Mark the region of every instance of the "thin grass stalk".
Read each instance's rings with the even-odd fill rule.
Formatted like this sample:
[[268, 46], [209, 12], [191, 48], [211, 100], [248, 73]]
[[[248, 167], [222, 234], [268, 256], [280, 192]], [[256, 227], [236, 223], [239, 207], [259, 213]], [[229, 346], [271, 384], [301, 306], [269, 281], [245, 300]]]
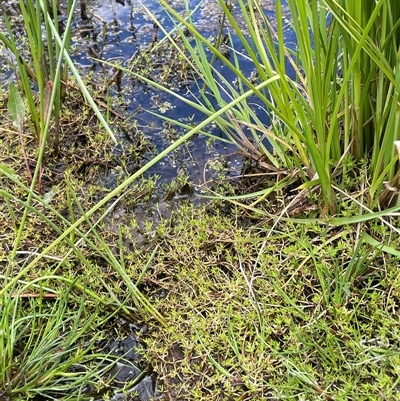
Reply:
[[[100, 122], [114, 143], [117, 143], [115, 136], [103, 115], [94, 101], [82, 79], [79, 73], [67, 51], [65, 47], [66, 38], [70, 35], [63, 35], [63, 41], [57, 33], [53, 22], [49, 19], [49, 24], [52, 30], [55, 40], [59, 45], [64, 57], [66, 63], [67, 63], [70, 70], [74, 76], [82, 93], [92, 108]], [[73, 6], [72, 10], [75, 9], [76, 1], [78, 0], [74, 0]], [[72, 11], [71, 13], [71, 20], [72, 18]], [[69, 28], [70, 24], [67, 25]]]
[[[257, 154], [261, 157], [267, 155], [269, 161], [277, 168], [279, 168], [279, 163], [278, 159], [284, 160], [284, 163], [290, 163], [286, 157], [285, 153], [281, 151], [281, 146], [277, 145], [275, 139], [271, 136], [268, 137], [268, 146], [265, 145], [258, 135], [260, 130], [256, 130], [252, 124], [246, 124], [250, 121], [254, 121], [256, 125], [262, 130], [263, 125], [255, 112], [253, 112], [252, 107], [247, 102], [237, 105], [238, 111], [232, 110], [236, 120], [240, 123], [245, 125], [250, 129], [254, 142], [248, 142], [246, 135], [236, 126], [234, 128], [239, 134], [240, 142], [246, 141], [249, 145], [246, 150], [253, 154]], [[263, 31], [258, 25], [263, 23], [256, 17], [255, 12], [262, 14], [256, 7], [256, 11], [251, 3], [248, 8], [251, 18], [258, 23], [251, 25], [254, 30], [254, 35], [257, 42], [256, 48], [258, 49], [261, 58], [263, 62], [270, 64], [263, 43], [264, 39], [263, 35]], [[231, 84], [216, 70], [215, 74], [220, 75], [223, 86], [228, 89], [232, 99], [245, 91], [246, 83], [239, 79], [236, 84], [240, 88], [237, 92]], [[233, 64], [238, 72], [241, 69], [239, 56], [235, 50], [233, 53]], [[275, 116], [264, 108], [265, 112], [271, 121]], [[229, 35], [232, 49], [234, 47], [233, 38]], [[239, 139], [233, 139], [233, 143], [239, 145]], [[250, 22], [249, 16], [244, 14], [245, 19]], [[231, 114], [228, 114], [228, 121], [231, 120]], [[281, 70], [285, 71], [285, 65], [283, 65]], [[272, 148], [273, 152], [269, 151], [268, 147]], [[271, 68], [271, 76], [274, 75]], [[201, 43], [201, 47], [205, 46]], [[257, 3], [254, 6], [257, 7]], [[238, 138], [238, 136], [233, 137]]]
[[[75, 202], [89, 227], [90, 232], [93, 234], [98, 243], [98, 245], [89, 239], [88, 232], [82, 238], [85, 243], [89, 245], [91, 249], [95, 250], [98, 255], [103, 257], [122, 279], [128, 289], [136, 308], [144, 319], [149, 315], [156, 319], [160, 324], [165, 325], [166, 322], [164, 317], [153, 307], [149, 301], [140, 291], [129, 276], [124, 267], [122, 262], [117, 259], [110, 248], [102, 239], [94, 226], [97, 225], [105, 218], [107, 212], [101, 216], [95, 224], [93, 224], [82, 208], [80, 203], [74, 191], [70, 187], [69, 190]], [[92, 271], [105, 286], [112, 296], [116, 297], [113, 292], [109, 288], [101, 277], [90, 267], [90, 263], [87, 263], [87, 267]], [[153, 253], [148, 263], [149, 263], [156, 253], [154, 251]]]
[[[6, 302], [7, 298], [5, 296], [1, 298], [0, 307], [0, 321], [2, 329], [2, 334], [0, 337], [0, 383], [4, 383], [6, 391], [9, 388], [11, 380], [11, 375], [10, 375], [12, 363], [14, 359], [14, 349], [12, 345], [12, 333], [10, 329], [9, 321], [9, 317], [12, 313], [12, 302]], [[14, 287], [10, 287], [10, 291], [12, 291]]]
[[[291, 103], [296, 104], [295, 95], [297, 91], [296, 87], [290, 88], [290, 84], [287, 80], [286, 69], [286, 56], [288, 53], [284, 43], [283, 17], [281, 13], [281, 4], [279, 0], [276, 5], [276, 16], [277, 30], [274, 32], [258, 1], [254, 3], [260, 19], [256, 17], [252, 8], [250, 9], [251, 17], [248, 21], [250, 25], [254, 25], [256, 35], [252, 39], [256, 44], [257, 49], [261, 55], [262, 64], [265, 68], [268, 76], [273, 75], [275, 70], [281, 77], [281, 83], [275, 87], [275, 91], [270, 91], [271, 95], [271, 102], [280, 110], [283, 105]], [[269, 159], [277, 168], [283, 165], [290, 169], [293, 167], [291, 159], [286, 156], [285, 149], [274, 140], [268, 139], [273, 150], [273, 154], [265, 152]], [[270, 115], [271, 127], [277, 138], [284, 138], [284, 133], [286, 128], [279, 123], [280, 118], [278, 113], [275, 110], [271, 109]], [[298, 150], [297, 156], [302, 160], [307, 167], [309, 166], [309, 160], [302, 147], [298, 147], [301, 143], [301, 137], [296, 134], [293, 138]], [[287, 118], [292, 119], [289, 107], [283, 107], [287, 113]], [[300, 107], [296, 112], [297, 116], [303, 112]], [[276, 103], [277, 99], [281, 99], [281, 106]], [[276, 52], [276, 41], [278, 44], [278, 49]], [[282, 90], [279, 86], [283, 86], [286, 90]], [[258, 22], [256, 24], [252, 24], [253, 20]], [[242, 8], [244, 12], [247, 10]]]
[[[37, 139], [39, 144], [41, 143], [45, 122], [43, 121], [44, 111], [44, 89], [48, 76], [48, 72], [45, 60], [45, 56], [44, 45], [42, 36], [41, 17], [39, 1], [30, 1], [25, 4], [24, 0], [19, 0], [19, 5], [24, 21], [24, 27], [27, 33], [29, 44], [31, 51], [32, 62], [36, 77], [36, 82], [38, 86], [39, 100], [39, 114], [35, 109], [34, 113], [38, 115]], [[31, 90], [30, 87], [24, 87], [25, 93]]]
[[[325, 14], [320, 12], [318, 0], [313, 0], [309, 2], [289, 0], [288, 2], [293, 18], [293, 28], [296, 34], [298, 47], [298, 57], [307, 82], [306, 92], [310, 102], [310, 108], [305, 107], [306, 115], [299, 120], [304, 130], [305, 144], [310, 159], [313, 163], [314, 170], [317, 175], [318, 181], [321, 185], [325, 212], [336, 213], [336, 199], [331, 184], [330, 162], [331, 158], [331, 149], [326, 145], [330, 145], [326, 140], [326, 122], [328, 114], [327, 103], [325, 99], [328, 95], [329, 86], [326, 85], [327, 81], [322, 80], [322, 69], [325, 65], [324, 56], [324, 47], [321, 41], [320, 22], [321, 14], [324, 18]], [[309, 127], [306, 123], [308, 119], [311, 123]], [[298, 148], [304, 144], [296, 144]], [[321, 86], [324, 82], [325, 87]]]
[[[31, 309], [30, 314], [25, 314], [26, 308], [22, 308], [22, 296], [32, 288], [35, 284], [31, 281], [16, 292], [10, 293], [6, 303], [9, 308], [6, 315], [2, 315], [3, 322], [2, 329], [7, 330], [9, 335], [5, 338], [11, 350], [19, 350], [18, 354], [7, 353], [1, 352], [2, 361], [13, 361], [9, 366], [6, 362], [7, 371], [2, 370], [1, 384], [6, 395], [11, 396], [34, 394], [44, 394], [48, 392], [67, 394], [75, 394], [79, 391], [82, 384], [87, 385], [94, 382], [99, 375], [104, 374], [104, 370], [110, 368], [118, 359], [107, 354], [91, 353], [94, 342], [83, 344], [79, 342], [88, 332], [92, 332], [96, 325], [102, 326], [108, 318], [100, 319], [97, 312], [91, 313], [89, 318], [84, 317], [86, 313], [85, 298], [80, 298], [78, 311], [68, 309], [71, 301], [71, 291], [74, 286], [74, 282], [60, 294], [49, 309], [48, 303], [44, 301], [44, 293], [42, 287], [38, 299], [29, 298]], [[77, 364], [86, 367], [86, 371], [73, 373], [71, 369]], [[51, 277], [42, 277], [33, 281], [38, 282], [47, 280]], [[94, 362], [93, 368], [89, 365]]]
[[[400, 84], [400, 62], [396, 72], [396, 84], [389, 108], [390, 111], [385, 124], [385, 132], [382, 138], [379, 142], [380, 150], [374, 161], [376, 164], [372, 172], [372, 180], [370, 194], [371, 201], [375, 199], [375, 205], [376, 203], [376, 197], [381, 193], [385, 181], [393, 179], [398, 170], [397, 162], [398, 158], [395, 152], [394, 142], [400, 138], [400, 112], [398, 107], [400, 100], [400, 90], [398, 89]], [[382, 152], [384, 148], [387, 152]], [[397, 184], [398, 190], [400, 189], [399, 185]]]
[[[126, 317], [132, 317], [132, 311], [127, 307], [124, 304], [111, 289], [100, 275], [92, 268], [91, 264], [80, 250], [78, 246], [81, 241], [71, 241], [71, 236], [65, 238], [69, 250], [58, 264], [53, 270], [53, 276], [49, 277], [50, 278], [58, 278], [58, 276], [54, 276], [56, 274], [57, 270], [74, 253], [79, 260], [94, 274], [108, 291], [112, 299], [115, 303], [115, 308], [120, 309]], [[28, 209], [30, 212], [35, 214], [42, 219], [43, 222], [51, 227], [58, 235], [62, 235], [66, 228], [61, 228], [55, 224], [52, 219], [47, 216], [38, 209], [24, 201], [4, 191], [0, 190], [0, 195], [5, 199], [12, 199], [18, 204]], [[100, 302], [104, 305], [110, 307], [111, 305], [109, 299], [105, 299], [101, 296], [96, 294], [88, 289], [86, 289], [81, 285], [75, 282], [74, 286], [98, 302]], [[59, 222], [63, 222], [68, 227], [71, 223], [58, 212], [38, 197], [34, 195], [33, 198], [50, 211], [57, 218]], [[88, 233], [83, 233], [77, 227], [73, 233], [82, 239], [87, 237]], [[5, 280], [4, 285], [6, 286], [8, 281], [11, 277], [11, 273], [4, 276], [0, 275]], [[98, 252], [103, 253], [89, 241], [89, 245], [93, 247]], [[29, 188], [24, 187], [21, 182], [21, 187], [29, 191]], [[71, 280], [66, 280], [67, 283], [71, 284]], [[11, 266], [13, 261], [8, 261]], [[29, 283], [34, 285], [34, 281]]]
[[[27, 204], [30, 205], [36, 184], [40, 176], [42, 163], [45, 153], [46, 142], [50, 124], [51, 117], [51, 113], [47, 113], [43, 132], [41, 134], [41, 139], [37, 161], [37, 162], [27, 200]], [[11, 253], [11, 260], [14, 260], [18, 248], [20, 243], [28, 214], [28, 208], [25, 208], [14, 243]], [[72, 22], [73, 12], [75, 8], [77, 0], [74, 0], [73, 7], [66, 23], [66, 29], [69, 30]], [[54, 79], [56, 81], [60, 79], [61, 65], [62, 59], [59, 57], [57, 64], [56, 73]], [[51, 94], [48, 107], [51, 110], [53, 106], [55, 97], [55, 91], [51, 91]], [[64, 50], [67, 36], [64, 36], [63, 40], [59, 42], [60, 48]], [[49, 20], [50, 27], [53, 23]], [[53, 32], [56, 33], [52, 25]]]
[[[260, 29], [258, 19], [255, 15], [252, 7], [248, 8], [246, 3], [241, 0], [238, 3], [241, 9], [243, 17], [245, 18], [250, 35], [250, 40], [245, 37], [231, 12], [221, 0], [219, 0], [222, 10], [228, 17], [228, 19], [246, 52], [252, 61], [261, 81], [269, 78], [277, 74], [281, 77], [280, 82], [273, 83], [268, 89], [268, 93], [271, 95], [269, 102], [264, 93], [254, 93], [266, 104], [270, 103], [273, 111], [279, 111], [283, 116], [286, 121], [291, 121], [292, 117], [291, 110], [285, 107], [288, 97], [295, 98], [291, 91], [282, 91], [281, 86], [289, 88], [289, 84], [285, 72], [285, 63], [281, 64], [275, 56], [276, 52], [275, 45], [271, 39], [272, 36], [266, 37], [264, 30], [268, 26], [266, 25]], [[236, 65], [233, 69], [224, 56], [218, 56], [223, 63], [229, 67], [236, 75], [239, 71], [238, 79], [247, 87], [252, 88], [252, 85]], [[208, 47], [213, 53], [219, 49], [214, 49], [209, 46], [206, 40], [199, 35], [202, 45]], [[259, 15], [263, 15], [262, 11], [257, 1], [256, 3]], [[285, 56], [279, 55], [280, 60]], [[262, 59], [260, 63], [258, 56]], [[304, 161], [306, 159], [304, 154]]]
[[[45, 113], [53, 112], [54, 118], [54, 129], [55, 133], [54, 138], [53, 145], [56, 152], [58, 151], [59, 141], [59, 130], [61, 107], [61, 98], [62, 88], [64, 85], [62, 81], [65, 74], [69, 72], [64, 67], [60, 67], [63, 71], [59, 74], [59, 78], [55, 81], [56, 71], [56, 66], [55, 61], [62, 57], [62, 50], [57, 43], [53, 39], [52, 31], [49, 22], [49, 18], [55, 22], [55, 27], [57, 34], [59, 34], [58, 13], [58, 5], [56, 0], [53, 0], [51, 8], [52, 16], [50, 13], [49, 0], [44, 0], [41, 5], [43, 13], [46, 30], [48, 50], [48, 55], [47, 55], [50, 72], [49, 77], [52, 81], [55, 94], [53, 105], [53, 109], [49, 109], [46, 103], [46, 96], [45, 99]], [[70, 43], [68, 31], [63, 34], [66, 36], [65, 49], [69, 49], [69, 43]], [[67, 15], [74, 11], [67, 7]]]
[[[340, 70], [341, 51], [340, 46], [340, 37], [335, 20], [332, 20], [328, 29], [328, 34], [324, 38], [324, 46], [326, 50], [324, 61], [322, 68], [324, 72], [322, 78], [324, 82], [323, 84], [324, 92], [322, 99], [329, 99], [328, 104], [324, 106], [325, 108], [326, 121], [324, 122], [326, 139], [325, 156], [325, 160], [333, 159], [339, 161], [343, 154], [342, 149], [343, 139], [340, 134], [340, 129], [339, 116], [333, 114], [332, 110], [334, 106], [339, 100], [337, 97], [340, 79], [338, 73]], [[325, 26], [325, 31], [328, 16], [325, 12], [324, 19], [321, 23]], [[323, 33], [323, 28], [321, 25], [320, 29]], [[348, 145], [343, 147], [346, 150]], [[328, 134], [333, 132], [333, 136]], [[328, 129], [332, 126], [332, 130]]]
[[[334, 288], [332, 292], [332, 302], [339, 307], [342, 307], [346, 303], [355, 280], [365, 273], [365, 270], [368, 269], [368, 263], [367, 259], [370, 255], [366, 250], [361, 248], [361, 245], [365, 243], [362, 235], [362, 240], [358, 242], [355, 248], [350, 260], [345, 268], [341, 262], [337, 261], [335, 264], [333, 272], [334, 276]], [[336, 311], [335, 307], [334, 311]]]
[[[353, 153], [356, 159], [360, 159], [363, 151], [363, 109], [361, 101], [361, 96], [363, 85], [361, 66], [361, 55], [355, 56], [352, 72], [352, 100], [351, 104], [352, 114], [352, 124], [353, 138], [355, 139]], [[349, 18], [350, 16], [356, 24], [360, 27], [360, 30], [364, 28], [362, 18], [362, 6], [361, 2], [347, 1], [346, 0], [345, 5]], [[354, 47], [353, 43], [349, 41], [346, 48], [349, 52], [346, 57], [352, 58], [352, 54], [355, 51], [351, 48]]]
[[[64, 62], [63, 71], [61, 75], [61, 92], [60, 96], [62, 101], [64, 100], [65, 96], [66, 84], [68, 80], [68, 74], [69, 68], [68, 63]], [[65, 47], [65, 51], [70, 54], [71, 38], [71, 29], [65, 29], [67, 30], [63, 33], [65, 37], [66, 35]], [[75, 11], [75, 9], [74, 0], [68, 0], [67, 5], [67, 14], [69, 15]], [[57, 55], [57, 59], [61, 57], [62, 57], [62, 50], [58, 44], [57, 48], [58, 52]], [[57, 0], [53, 0], [54, 3]]]

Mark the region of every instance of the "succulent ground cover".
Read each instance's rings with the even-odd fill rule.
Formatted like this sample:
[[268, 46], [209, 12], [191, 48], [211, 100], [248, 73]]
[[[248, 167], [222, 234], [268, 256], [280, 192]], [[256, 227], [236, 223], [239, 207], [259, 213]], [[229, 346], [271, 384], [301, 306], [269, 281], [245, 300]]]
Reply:
[[[261, 400], [294, 398], [311, 400], [324, 399], [397, 399], [400, 390], [398, 370], [399, 354], [398, 349], [399, 289], [398, 257], [375, 248], [358, 237], [351, 226], [339, 228], [281, 222], [271, 231], [272, 222], [257, 220], [257, 227], [248, 225], [241, 210], [234, 209], [228, 215], [214, 208], [194, 208], [190, 205], [181, 208], [176, 216], [160, 225], [155, 231], [156, 241], [160, 246], [148, 274], [143, 280], [143, 289], [166, 319], [165, 327], [150, 328], [146, 356], [158, 375], [161, 387], [166, 392], [165, 399], [256, 399]], [[376, 238], [397, 248], [399, 239], [379, 224], [369, 224], [364, 227]]]

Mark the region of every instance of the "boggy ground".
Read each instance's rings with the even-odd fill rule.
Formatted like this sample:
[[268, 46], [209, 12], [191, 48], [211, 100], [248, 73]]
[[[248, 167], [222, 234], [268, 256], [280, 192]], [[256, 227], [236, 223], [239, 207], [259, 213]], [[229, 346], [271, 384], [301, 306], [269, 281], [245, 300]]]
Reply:
[[[72, 313], [81, 307], [77, 301], [82, 287], [105, 302], [96, 307], [98, 315], [108, 323], [86, 327], [85, 340], [107, 341], [132, 335], [146, 345], [144, 353], [148, 372], [153, 371], [157, 378], [154, 398], [160, 400], [280, 400], [289, 398], [301, 400], [398, 400], [400, 395], [399, 319], [400, 309], [399, 237], [393, 229], [381, 220], [339, 227], [328, 220], [317, 220], [312, 207], [319, 200], [314, 196], [307, 200], [307, 208], [295, 209], [296, 215], [285, 219], [276, 217], [288, 202], [289, 190], [278, 199], [264, 199], [261, 209], [266, 213], [258, 214], [233, 202], [214, 200], [197, 207], [185, 201], [165, 216], [154, 197], [157, 191], [154, 179], [149, 178], [127, 188], [115, 205], [111, 201], [95, 213], [96, 230], [86, 221], [80, 228], [86, 240], [77, 244], [83, 258], [74, 253], [61, 263], [70, 250], [69, 244], [61, 242], [19, 279], [17, 287], [44, 276], [56, 275], [73, 280], [80, 286], [69, 305]], [[115, 147], [79, 95], [71, 91], [63, 115], [60, 150], [55, 153], [50, 141], [40, 184], [35, 193], [47, 202], [33, 204], [42, 214], [30, 213], [18, 248], [14, 276], [48, 245], [110, 191], [117, 183], [138, 169], [143, 153], [153, 150], [147, 139], [137, 129], [130, 141]], [[36, 165], [37, 145], [31, 137], [28, 121], [22, 137], [26, 150], [26, 164], [22, 151], [20, 138], [7, 115], [7, 93], [1, 93], [0, 164], [13, 171], [25, 188], [2, 173], [0, 205], [1, 243], [0, 254], [3, 282], [9, 266], [9, 256], [16, 237], [32, 172]], [[133, 282], [159, 315], [141, 311], [134, 298], [129, 295], [128, 281]], [[220, 186], [214, 189], [223, 194], [241, 194], [251, 183], [227, 184], [222, 174]], [[193, 185], [184, 178], [167, 188], [165, 194], [184, 192]], [[62, 282], [49, 279], [42, 284], [56, 295], [63, 292]], [[123, 317], [123, 325], [118, 318], [109, 319], [110, 310], [116, 306], [111, 293], [128, 309], [111, 312]], [[101, 386], [101, 376], [97, 385], [104, 399], [112, 399], [113, 388]], [[341, 208], [356, 216], [358, 207], [350, 201]], [[124, 277], [109, 264], [113, 256], [123, 267]], [[146, 201], [153, 213], [137, 215], [137, 207], [146, 208]], [[91, 315], [95, 308], [92, 300], [86, 303], [85, 315]], [[33, 304], [38, 293], [30, 292], [23, 295]], [[259, 189], [269, 185], [268, 179], [257, 183]], [[396, 227], [398, 216], [386, 220]], [[116, 117], [115, 126], [122, 127], [123, 122]], [[94, 399], [86, 391], [81, 398]], [[108, 207], [112, 211], [102, 218]], [[266, 217], [274, 211], [276, 218]], [[71, 234], [72, 243], [78, 240]]]
[[[399, 244], [399, 237], [379, 220], [355, 226], [336, 227], [328, 223], [317, 224], [310, 213], [308, 225], [295, 220], [267, 218], [223, 200], [214, 200], [197, 208], [187, 201], [155, 225], [153, 219], [139, 222], [134, 212], [135, 205], [151, 198], [155, 182], [148, 180], [130, 188], [130, 195], [120, 199], [124, 215], [112, 214], [98, 224], [96, 232], [116, 257], [123, 262], [125, 272], [162, 318], [157, 319], [148, 314], [131, 313], [123, 318], [141, 330], [131, 329], [145, 346], [144, 357], [157, 379], [155, 400], [279, 400], [289, 398], [304, 400], [376, 399], [397, 400], [400, 394], [399, 355], [400, 278], [398, 256], [392, 254]], [[132, 162], [130, 153], [120, 149], [116, 154], [105, 135], [93, 120], [84, 124], [91, 129], [76, 136], [65, 130], [59, 155], [49, 157], [44, 164], [41, 195], [49, 194], [49, 202], [63, 215], [75, 220], [108, 191], [101, 183], [102, 173], [108, 165], [123, 171]], [[105, 299], [111, 291], [123, 300], [127, 297], [126, 283], [98, 252], [85, 244], [80, 247], [90, 267], [74, 256], [56, 270], [58, 275], [79, 279], [87, 288]], [[15, 195], [11, 201], [3, 196], [0, 204], [2, 219], [1, 242], [4, 267], [14, 239], [22, 207], [15, 199], [26, 199], [26, 192], [9, 180], [2, 177], [2, 190]], [[58, 234], [40, 216], [30, 217], [19, 249], [21, 266], [55, 239]], [[25, 170], [19, 139], [8, 121], [3, 100], [2, 113], [4, 122], [1, 132], [1, 164], [14, 171], [29, 186], [29, 175]], [[61, 244], [21, 279], [25, 282], [47, 274], [55, 273], [53, 260], [59, 260], [69, 249]], [[118, 337], [126, 329], [108, 324], [103, 327], [102, 338]], [[28, 162], [34, 167], [35, 147], [28, 134], [24, 139], [27, 144]], [[283, 193], [281, 198], [264, 202], [263, 210], [272, 210], [286, 200]], [[382, 249], [370, 245], [363, 239], [362, 232], [388, 246]], [[222, 193], [243, 191], [243, 185], [220, 185]], [[123, 302], [132, 312], [137, 306], [131, 299]], [[47, 216], [63, 228], [63, 223], [52, 213]], [[88, 231], [87, 237], [99, 241], [93, 233]], [[104, 392], [103, 399], [111, 399], [111, 393]], [[139, 226], [142, 240], [138, 243], [137, 231]]]

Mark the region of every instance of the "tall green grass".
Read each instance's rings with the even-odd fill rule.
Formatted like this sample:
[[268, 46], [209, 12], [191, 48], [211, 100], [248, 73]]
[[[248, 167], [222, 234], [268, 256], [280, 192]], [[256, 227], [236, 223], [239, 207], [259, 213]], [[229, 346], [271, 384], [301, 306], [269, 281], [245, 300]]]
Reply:
[[[320, 192], [320, 211], [323, 216], [340, 213], [341, 196], [333, 187], [355, 194], [367, 190], [366, 203], [370, 208], [383, 208], [396, 203], [399, 186], [398, 153], [394, 143], [399, 137], [399, 103], [400, 67], [398, 51], [400, 43], [399, 6], [395, 0], [366, 1], [361, 4], [352, 1], [318, 0], [287, 0], [290, 11], [288, 27], [282, 14], [283, 1], [275, 1], [276, 21], [269, 21], [258, 0], [238, 1], [235, 6], [241, 10], [234, 13], [225, 1], [217, 0], [230, 27], [225, 29], [231, 42], [228, 46], [231, 57], [227, 58], [223, 48], [214, 46], [214, 41], [203, 35], [196, 27], [196, 22], [186, 1], [186, 17], [181, 16], [166, 1], [160, 0], [176, 25], [176, 29], [185, 45], [185, 50], [179, 47], [168, 32], [163, 31], [189, 63], [204, 84], [198, 86], [204, 90], [196, 103], [185, 101], [200, 110], [209, 118], [214, 115], [214, 121], [233, 143], [250, 156], [261, 160], [265, 167], [285, 180], [275, 185], [275, 190], [295, 185], [300, 189]], [[267, 128], [249, 104], [249, 95], [255, 96], [271, 120]], [[235, 86], [210, 63], [210, 54], [235, 74], [236, 82]], [[366, 167], [365, 185], [353, 187], [347, 183], [357, 175], [356, 167]], [[241, 63], [251, 61], [259, 82], [265, 86], [256, 85], [243, 71]], [[292, 29], [296, 39], [296, 49], [287, 47], [285, 30]], [[244, 18], [245, 29], [238, 23], [237, 16]], [[208, 99], [209, 92], [216, 99], [214, 104]], [[259, 138], [266, 138], [270, 141], [268, 146]], [[250, 137], [243, 131], [247, 127], [251, 133]]]
[[24, 96], [32, 123], [32, 134], [40, 147], [41, 142], [47, 142], [50, 119], [54, 118], [53, 146], [57, 149], [59, 141], [59, 124], [61, 116], [61, 107], [66, 88], [69, 73], [74, 75], [82, 92], [91, 105], [99, 120], [104, 126], [111, 138], [116, 141], [115, 137], [82, 81], [69, 53], [71, 38], [70, 32], [76, 6], [78, 0], [69, 0], [65, 3], [67, 20], [61, 33], [59, 23], [59, 3], [55, 0], [38, 0], [26, 2], [19, 0], [18, 4], [23, 18], [23, 26], [27, 39], [27, 43], [23, 43], [14, 33], [14, 26], [2, 5], [1, 10], [8, 32], [0, 32], [0, 41], [12, 52], [15, 62], [12, 66], [21, 92]]
[[[16, 37], [12, 23], [3, 8], [3, 15], [7, 28], [7, 37], [4, 33], [0, 33], [0, 39], [14, 55], [15, 63], [13, 67], [20, 89], [24, 94], [31, 118], [33, 127], [33, 134], [39, 145], [45, 135], [45, 128], [47, 117], [54, 113], [56, 131], [54, 140], [57, 146], [59, 139], [59, 123], [61, 108], [61, 94], [63, 90], [63, 82], [67, 81], [68, 69], [59, 64], [57, 68], [57, 60], [62, 60], [62, 54], [63, 48], [54, 41], [49, 23], [50, 19], [57, 22], [54, 26], [59, 34], [58, 13], [58, 5], [56, 1], [46, 0], [42, 1], [37, 0], [27, 2], [19, 1], [18, 5], [23, 18], [29, 52], [24, 54], [21, 41]], [[69, 37], [70, 26], [66, 26], [64, 48], [68, 51], [70, 42]], [[67, 13], [73, 14], [73, 0], [67, 0]], [[53, 103], [49, 102], [54, 90]], [[33, 83], [37, 88], [32, 89]]]

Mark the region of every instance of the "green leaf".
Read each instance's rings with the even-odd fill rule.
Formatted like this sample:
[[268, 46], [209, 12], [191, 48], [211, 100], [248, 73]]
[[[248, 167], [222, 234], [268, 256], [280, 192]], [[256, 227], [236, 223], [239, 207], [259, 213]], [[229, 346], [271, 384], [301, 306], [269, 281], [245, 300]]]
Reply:
[[55, 195], [58, 191], [58, 185], [57, 187], [56, 185], [52, 187], [50, 191], [46, 192], [43, 196], [43, 201], [45, 204], [49, 204]]
[[4, 174], [6, 176], [11, 179], [15, 179], [19, 177], [18, 176], [16, 172], [8, 167], [2, 164], [0, 164], [0, 174]]
[[395, 256], [400, 257], [400, 251], [399, 251], [394, 248], [390, 246], [385, 245], [382, 243], [378, 241], [365, 232], [364, 231], [362, 238], [363, 240], [372, 246], [382, 251]]
[[7, 105], [10, 118], [13, 122], [14, 127], [20, 131], [25, 118], [25, 105], [23, 100], [17, 88], [14, 83], [10, 82], [9, 87], [9, 99]]

